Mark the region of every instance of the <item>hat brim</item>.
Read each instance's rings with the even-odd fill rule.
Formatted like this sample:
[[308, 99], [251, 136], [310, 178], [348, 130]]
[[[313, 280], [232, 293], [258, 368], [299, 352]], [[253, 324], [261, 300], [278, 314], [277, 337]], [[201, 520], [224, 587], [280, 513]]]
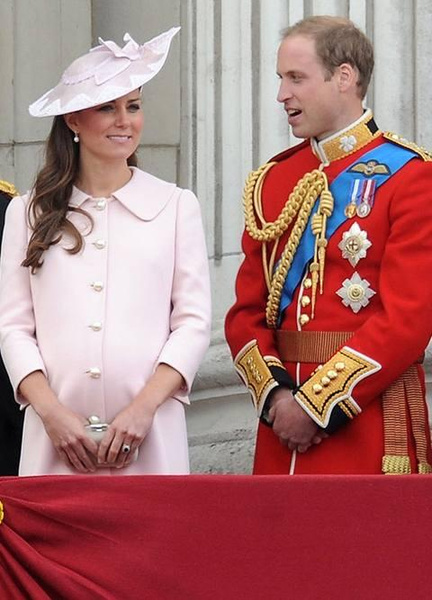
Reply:
[[165, 63], [172, 39], [181, 27], [174, 27], [146, 43], [142, 47], [142, 58], [130, 60], [127, 56], [110, 56], [103, 66], [105, 74], [100, 78], [100, 71], [76, 83], [66, 83], [63, 77], [59, 84], [47, 92], [40, 98], [29, 106], [29, 113], [35, 117], [49, 117], [66, 114], [94, 107], [119, 98], [143, 86], [156, 76]]

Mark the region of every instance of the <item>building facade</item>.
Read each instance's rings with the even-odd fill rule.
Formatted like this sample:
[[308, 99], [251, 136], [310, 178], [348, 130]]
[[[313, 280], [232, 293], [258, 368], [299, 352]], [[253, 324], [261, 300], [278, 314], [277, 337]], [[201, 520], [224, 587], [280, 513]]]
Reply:
[[[145, 130], [139, 152], [141, 166], [149, 172], [194, 190], [200, 200], [205, 224], [213, 287], [213, 333], [211, 346], [197, 378], [188, 417], [192, 465], [194, 472], [229, 472], [246, 473], [250, 470], [256, 421], [248, 396], [233, 370], [223, 333], [223, 318], [234, 297], [234, 279], [242, 258], [240, 243], [243, 220], [241, 200], [242, 187], [247, 174], [277, 152], [298, 141], [291, 137], [283, 110], [276, 102], [278, 84], [275, 62], [281, 29], [311, 14], [330, 14], [350, 17], [373, 41], [376, 54], [375, 76], [365, 103], [373, 109], [381, 129], [393, 131], [432, 149], [432, 119], [429, 114], [432, 84], [431, 61], [432, 4], [426, 0], [121, 0], [0, 0], [0, 79], [3, 87], [0, 97], [0, 178], [13, 181], [22, 192], [29, 188], [41, 159], [41, 150], [50, 125], [49, 119], [32, 119], [27, 112], [28, 105], [56, 83], [65, 66], [97, 42], [98, 36], [121, 43], [125, 31], [140, 43], [177, 24], [183, 28], [174, 40], [167, 64], [158, 77], [144, 88]], [[432, 394], [432, 359], [429, 351], [426, 360], [428, 383]]]

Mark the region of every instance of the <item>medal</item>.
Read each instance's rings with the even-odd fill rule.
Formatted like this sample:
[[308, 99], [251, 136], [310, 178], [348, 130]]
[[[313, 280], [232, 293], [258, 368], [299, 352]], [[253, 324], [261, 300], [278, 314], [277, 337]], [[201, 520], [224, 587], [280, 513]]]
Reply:
[[374, 202], [374, 198], [376, 186], [376, 183], [374, 179], [368, 179], [362, 183], [362, 189], [360, 198], [360, 202], [357, 207], [356, 212], [357, 216], [361, 218], [367, 217], [370, 213]]
[[351, 182], [350, 200], [348, 204], [345, 208], [344, 214], [347, 218], [351, 218], [355, 216], [356, 212], [357, 204], [357, 199], [361, 181], [360, 179], [356, 179]]

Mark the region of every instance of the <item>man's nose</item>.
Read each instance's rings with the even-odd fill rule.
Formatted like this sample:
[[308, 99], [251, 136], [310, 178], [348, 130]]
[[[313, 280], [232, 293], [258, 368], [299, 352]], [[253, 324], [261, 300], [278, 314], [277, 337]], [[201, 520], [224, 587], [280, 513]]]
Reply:
[[281, 103], [283, 103], [288, 99], [292, 97], [292, 94], [290, 86], [289, 86], [288, 82], [281, 80], [277, 96], [277, 101]]

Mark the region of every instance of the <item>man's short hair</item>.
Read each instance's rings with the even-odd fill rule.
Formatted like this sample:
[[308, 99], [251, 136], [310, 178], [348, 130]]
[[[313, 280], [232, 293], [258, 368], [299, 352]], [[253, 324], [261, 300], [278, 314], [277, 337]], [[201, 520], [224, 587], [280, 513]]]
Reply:
[[360, 97], [364, 98], [366, 94], [374, 66], [374, 53], [372, 44], [365, 34], [348, 19], [330, 16], [313, 16], [304, 19], [289, 27], [282, 32], [283, 39], [296, 35], [306, 36], [315, 40], [316, 52], [330, 78], [334, 73], [336, 68], [346, 62], [358, 71], [358, 80], [357, 84]]

